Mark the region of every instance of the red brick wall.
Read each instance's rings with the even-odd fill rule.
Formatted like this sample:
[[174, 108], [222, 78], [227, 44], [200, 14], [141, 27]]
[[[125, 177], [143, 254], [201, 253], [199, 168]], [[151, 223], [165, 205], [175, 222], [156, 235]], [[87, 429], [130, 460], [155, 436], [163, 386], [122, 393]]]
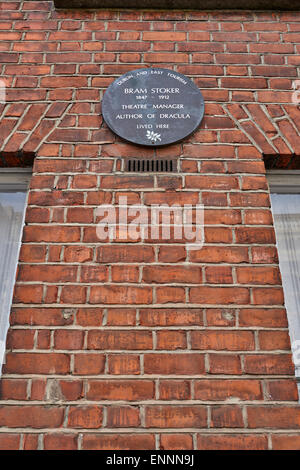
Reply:
[[[300, 154], [299, 109], [292, 102], [292, 83], [299, 74], [300, 13], [248, 12], [54, 11], [52, 2], [19, 2], [0, 2], [0, 71], [7, 83], [7, 105], [1, 105], [0, 149], [7, 162], [19, 151], [36, 153], [7, 346], [7, 354], [1, 386], [0, 419], [0, 444], [1, 448], [81, 449], [263, 449], [300, 448], [300, 409], [298, 405], [268, 191], [262, 155], [281, 155], [294, 167]], [[103, 91], [117, 76], [131, 69], [149, 66], [169, 67], [190, 76], [202, 91], [206, 102], [205, 118], [198, 132], [182, 142], [156, 151], [124, 143], [109, 131], [102, 121], [100, 104]], [[96, 208], [103, 202], [116, 202], [123, 193], [133, 202], [155, 203], [203, 203], [205, 207], [205, 247], [188, 254], [184, 243], [100, 243], [96, 236]], [[121, 157], [179, 158], [180, 173], [169, 175], [129, 175], [121, 171]]]

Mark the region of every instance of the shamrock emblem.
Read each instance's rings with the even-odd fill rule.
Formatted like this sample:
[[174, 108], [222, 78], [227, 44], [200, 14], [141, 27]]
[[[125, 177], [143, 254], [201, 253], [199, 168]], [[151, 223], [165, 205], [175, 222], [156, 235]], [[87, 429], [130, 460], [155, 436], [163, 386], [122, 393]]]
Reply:
[[157, 133], [155, 133], [152, 131], [147, 131], [147, 135], [146, 133], [147, 138], [153, 142], [156, 142], [157, 140], [161, 141], [161, 135]]

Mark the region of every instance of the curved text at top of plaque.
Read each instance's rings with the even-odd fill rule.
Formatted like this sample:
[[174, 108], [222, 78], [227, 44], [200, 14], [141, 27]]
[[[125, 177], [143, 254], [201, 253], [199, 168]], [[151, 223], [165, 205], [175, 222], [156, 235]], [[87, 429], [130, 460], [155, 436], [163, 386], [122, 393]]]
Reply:
[[204, 113], [204, 102], [202, 94], [192, 80], [181, 74], [168, 69], [156, 68], [147, 68], [128, 72], [117, 79], [110, 85], [105, 93], [102, 103], [102, 111], [103, 117], [109, 128], [117, 135], [130, 142], [141, 145], [154, 147], [167, 145], [180, 141], [195, 131], [201, 123]]

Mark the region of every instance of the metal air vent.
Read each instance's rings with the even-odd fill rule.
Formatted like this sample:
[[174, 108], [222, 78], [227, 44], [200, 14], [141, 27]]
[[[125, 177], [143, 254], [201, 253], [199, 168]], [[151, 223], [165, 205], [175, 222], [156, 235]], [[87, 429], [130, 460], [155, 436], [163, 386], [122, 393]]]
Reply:
[[125, 161], [125, 171], [130, 172], [169, 172], [177, 172], [177, 160], [154, 160], [130, 159]]

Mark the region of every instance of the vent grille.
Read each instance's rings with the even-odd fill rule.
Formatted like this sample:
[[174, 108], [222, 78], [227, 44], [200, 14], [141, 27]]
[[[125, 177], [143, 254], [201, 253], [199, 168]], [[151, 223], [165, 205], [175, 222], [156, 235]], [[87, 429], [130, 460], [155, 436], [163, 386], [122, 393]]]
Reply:
[[177, 172], [177, 160], [154, 160], [130, 159], [126, 161], [125, 166], [127, 172]]

